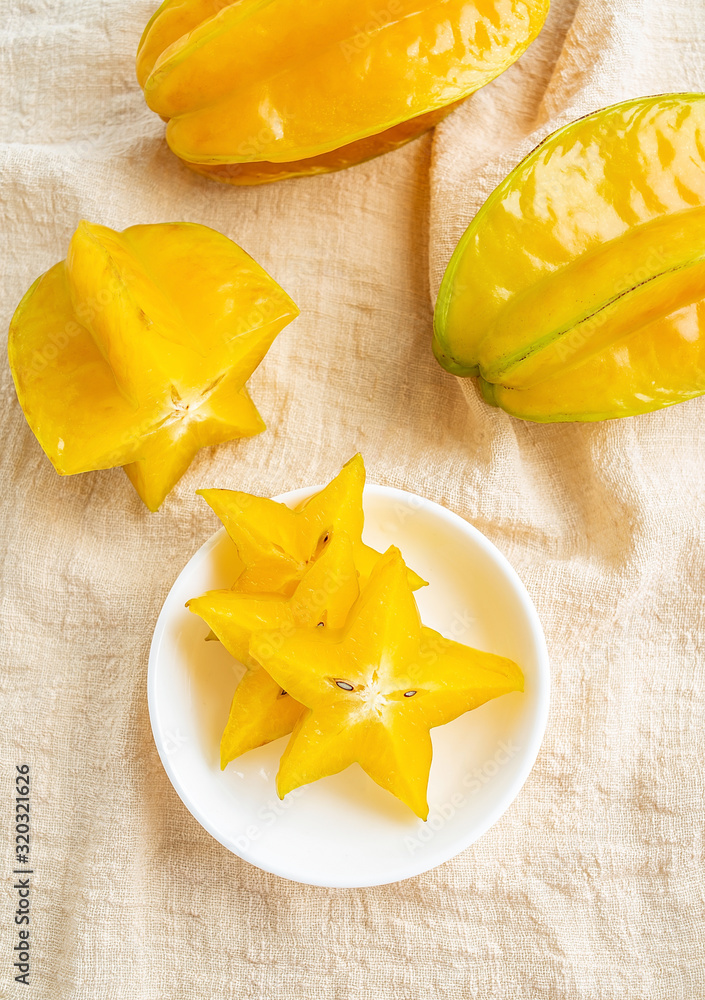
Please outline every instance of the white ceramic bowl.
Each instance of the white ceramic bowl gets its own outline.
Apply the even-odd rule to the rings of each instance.
[[[359,887],[389,883],[417,875],[459,854],[496,822],[518,794],[533,765],[545,731],[549,704],[550,677],[545,640],[534,606],[514,570],[493,544],[463,519],[435,503],[390,487],[366,486],[364,540],[381,551],[395,543],[409,564],[431,584],[416,593],[423,621],[448,637],[516,660],[525,672],[526,692],[509,694],[432,731],[434,752],[429,787],[430,819],[422,823],[408,808],[370,780],[358,766],[290,793],[282,802],[277,798],[274,781],[285,739],[250,752],[219,770],[219,743],[234,689],[244,669],[216,642],[204,642],[207,626],[185,608],[185,601],[210,589],[232,586],[234,547],[223,528],[204,544],[181,572],[166,600],[156,626],[149,661],[148,686],[150,718],[158,752],[174,788],[195,818],[225,847],[261,869],[298,882],[330,887]],[[312,488],[288,493],[278,499],[293,507],[316,490]]]

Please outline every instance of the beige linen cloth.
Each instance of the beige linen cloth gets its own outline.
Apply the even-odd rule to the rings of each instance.
[[[282,334],[252,381],[253,395],[270,427],[263,437],[203,452],[158,515],[149,515],[120,470],[59,479],[23,420],[6,366],[2,366],[2,781],[3,903],[0,909],[0,998],[47,1000],[319,999],[646,1000],[705,997],[705,914],[703,866],[705,604],[704,599],[705,399],[634,420],[551,427],[524,424],[481,404],[473,388],[440,371],[430,353],[432,298],[456,240],[495,184],[545,133],[579,115],[632,95],[705,88],[705,4],[700,0],[556,0],[544,33],[521,62],[455,113],[437,132],[390,156],[337,175],[242,191],[215,185],[188,172],[164,148],[162,123],[147,110],[134,80],[133,53],[155,0],[7,0],[3,3],[0,143],[3,233],[2,326],[33,278],[61,258],[81,217],[115,227],[178,219],[207,223],[236,240],[274,275],[303,309],[300,319]],[[536,767],[518,799],[499,823],[463,855],[424,876],[377,889],[345,891],[303,887],[263,873],[222,849],[191,817],[167,781],[152,740],[146,704],[146,659],[156,616],[177,573],[217,524],[194,489],[217,484],[268,494],[327,479],[358,449],[365,454],[370,480],[420,492],[466,517],[505,552],[528,586],[546,629],[554,683],[550,725]],[[12,982],[11,795],[14,764],[27,761],[33,772],[32,984]]]

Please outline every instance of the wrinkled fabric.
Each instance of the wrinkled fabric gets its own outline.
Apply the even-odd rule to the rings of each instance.
[[[432,302],[454,245],[495,184],[546,134],[578,116],[620,99],[665,91],[705,90],[705,3],[701,0],[555,0],[544,32],[520,62],[469,101],[430,135],[393,154],[342,173],[247,190],[216,185],[189,172],[165,148],[162,123],[146,107],[134,77],[134,52],[154,1],[7,0],[0,37],[0,156],[5,237],[0,295],[3,328],[34,278],[62,257],[80,218],[120,229],[138,223],[186,220],[209,224],[241,244],[301,306],[301,317],[281,335],[249,385],[269,428],[263,436],[202,451],[159,514],[148,514],[120,469],[60,479],[23,421],[6,364],[2,368],[2,656],[0,668],[5,843],[9,844],[14,765],[32,767],[32,981],[29,989],[13,981],[13,876],[9,845],[4,853],[5,904],[0,922],[0,997],[51,1000],[206,998],[405,1000],[476,997],[491,1000],[657,1000],[705,995],[703,811],[705,796],[705,559],[705,399],[643,417],[591,425],[530,426],[482,404],[474,386],[440,371],[430,352]],[[378,889],[330,890],[297,885],[263,873],[223,849],[189,815],[164,773],[151,735],[146,698],[147,656],[157,615],[176,574],[218,525],[196,488],[220,485],[268,495],[331,478],[357,449],[364,453],[370,480],[421,493],[469,519],[499,547],[524,579],[546,630],[554,681],[549,728],[535,768],[513,807],[474,847],[424,876]]]

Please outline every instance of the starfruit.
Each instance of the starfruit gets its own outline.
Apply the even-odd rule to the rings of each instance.
[[[192,168],[235,184],[261,183],[283,177],[339,169],[398,146],[433,125],[449,108],[496,77],[520,56],[542,28],[550,0],[384,0],[309,0],[305,5],[295,0],[165,0],[144,30],[137,56],[137,75],[148,105],[167,122],[167,143]]]
[[[631,100],[594,113],[555,132],[526,157],[487,200],[463,236],[445,273],[436,308],[434,350],[444,368],[461,376],[479,376],[483,397],[516,416],[542,422],[601,419],[639,414],[682,402],[705,392],[705,94],[675,94]]]
[[[252,594],[228,590],[212,591],[188,602],[189,610],[203,618],[228,651],[248,668],[235,690],[226,727],[221,740],[221,767],[247,751],[289,734],[303,711],[303,706],[276,683],[249,652],[250,637],[257,631],[274,630],[283,635],[291,634],[297,627],[338,628],[344,625],[352,606],[359,595],[358,574],[354,563],[352,542],[344,531],[332,531],[320,555],[307,569],[291,597],[272,594]]]
[[[512,660],[463,646],[422,625],[400,552],[392,547],[378,562],[343,628],[300,627],[289,631],[253,631],[249,651],[277,683],[308,710],[299,718],[281,761],[276,785],[281,797],[297,787],[338,772],[357,762],[376,783],[404,801],[422,820],[428,816],[427,788],[432,756],[430,729],[444,724],[494,698],[523,688],[523,673]]]
[[[395,150],[428,131],[441,121],[462,102],[452,104],[392,127],[381,133],[365,137],[331,151],[306,159],[282,163],[257,161],[248,163],[202,164],[186,164],[195,172],[218,181],[235,185],[252,186],[295,177],[338,171]]]
[[[199,492],[218,516],[236,547],[239,561],[235,589],[245,593],[276,593],[291,596],[309,567],[320,555],[334,533],[344,531],[350,538],[356,567],[364,584],[380,554],[362,541],[364,518],[362,499],[366,473],[362,456],[357,453],[328,485],[293,510],[283,503],[238,491],[222,489],[206,489]],[[410,569],[411,586],[420,587],[426,583]]]
[[[71,240],[66,258],[36,280],[17,308],[9,331],[9,358],[19,400],[31,428],[59,475],[123,466],[141,498],[151,510],[156,510],[201,448],[261,432],[265,426],[244,385],[281,329],[299,313],[297,307],[269,275],[232,241],[207,227],[188,223],[133,226],[121,233],[82,221]]]

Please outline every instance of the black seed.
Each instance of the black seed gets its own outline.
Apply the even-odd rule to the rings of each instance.
[[[280,692],[280,696],[287,696],[288,692],[282,689]]]
[[[316,627],[325,627],[325,623],[322,621],[318,623]]]
[[[409,698],[413,696],[417,693],[416,690],[409,690],[404,693],[404,698]]]
[[[353,691],[354,689],[353,685],[346,681],[342,680],[336,680],[335,683],[340,689],[347,691]]]

